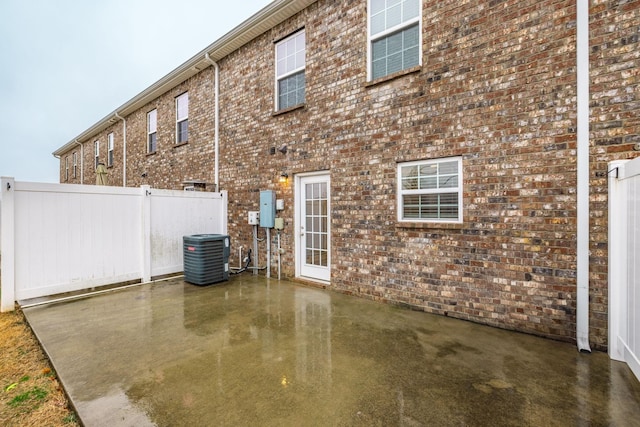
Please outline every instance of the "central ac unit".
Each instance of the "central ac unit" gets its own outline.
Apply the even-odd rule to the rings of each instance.
[[[230,239],[228,235],[212,234],[202,234],[200,235],[183,236],[183,243],[184,273],[185,281],[193,284],[202,286],[224,281],[229,279],[229,269]]]

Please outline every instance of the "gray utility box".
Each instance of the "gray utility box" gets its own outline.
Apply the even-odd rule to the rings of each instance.
[[[214,234],[202,234],[198,235],[183,236],[183,240],[184,276],[186,281],[195,285],[202,286],[228,280],[229,274],[230,239],[228,235]]]

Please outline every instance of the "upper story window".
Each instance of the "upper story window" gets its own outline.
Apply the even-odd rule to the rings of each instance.
[[[97,171],[97,168],[100,162],[99,157],[100,145],[99,141],[94,141],[94,167]]]
[[[181,95],[175,98],[176,108],[176,144],[184,143],[188,141],[188,119],[189,101],[188,92],[186,92]]]
[[[65,181],[68,181],[69,179],[69,156],[65,157]]]
[[[462,161],[459,157],[397,164],[398,166],[398,221],[411,222],[447,222],[462,223],[462,198],[463,194],[462,185]]]
[[[73,178],[76,178],[77,176],[78,159],[77,152],[73,152]]]
[[[368,19],[369,59],[368,72],[369,80],[374,80],[421,64],[421,0],[369,0]]]
[[[107,166],[109,167],[113,166],[114,160],[114,134],[109,132],[108,137],[108,143],[107,162]]]
[[[282,110],[305,103],[305,59],[306,45],[305,30],[302,30],[277,43],[275,47],[276,51],[276,111]]]
[[[147,153],[152,153],[156,152],[157,146],[157,108],[147,113]]]

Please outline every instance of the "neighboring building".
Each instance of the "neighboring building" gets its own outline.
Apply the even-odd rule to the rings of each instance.
[[[589,151],[589,256],[588,265],[590,344],[603,350],[607,345],[607,162],[635,157],[640,139],[640,0],[589,2],[589,61],[577,68],[578,0],[382,1],[277,0],[55,152],[60,159],[61,182],[93,184],[98,160],[108,165],[110,184],[180,189],[197,181],[209,191],[223,189],[229,191],[229,228],[237,266],[237,247],[252,248],[252,227],[247,222],[247,212],[258,209],[260,190],[273,189],[284,202],[285,227],[281,235],[283,275],[322,283],[340,292],[562,340],[575,340],[579,259],[577,246],[586,236],[578,233],[579,75],[589,77]],[[219,130],[216,136],[216,73],[212,60],[219,66]],[[285,184],[278,182],[284,172],[290,178]]]

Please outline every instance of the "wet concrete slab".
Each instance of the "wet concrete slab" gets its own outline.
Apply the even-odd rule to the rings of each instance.
[[[26,316],[49,356],[85,426],[240,426],[244,425],[341,426],[452,426],[594,425],[640,426],[640,384],[625,364],[611,361],[605,353],[581,354],[572,345],[363,300],[331,292],[245,274],[217,286],[197,287],[176,279],[126,289],[84,299],[23,309]]]

